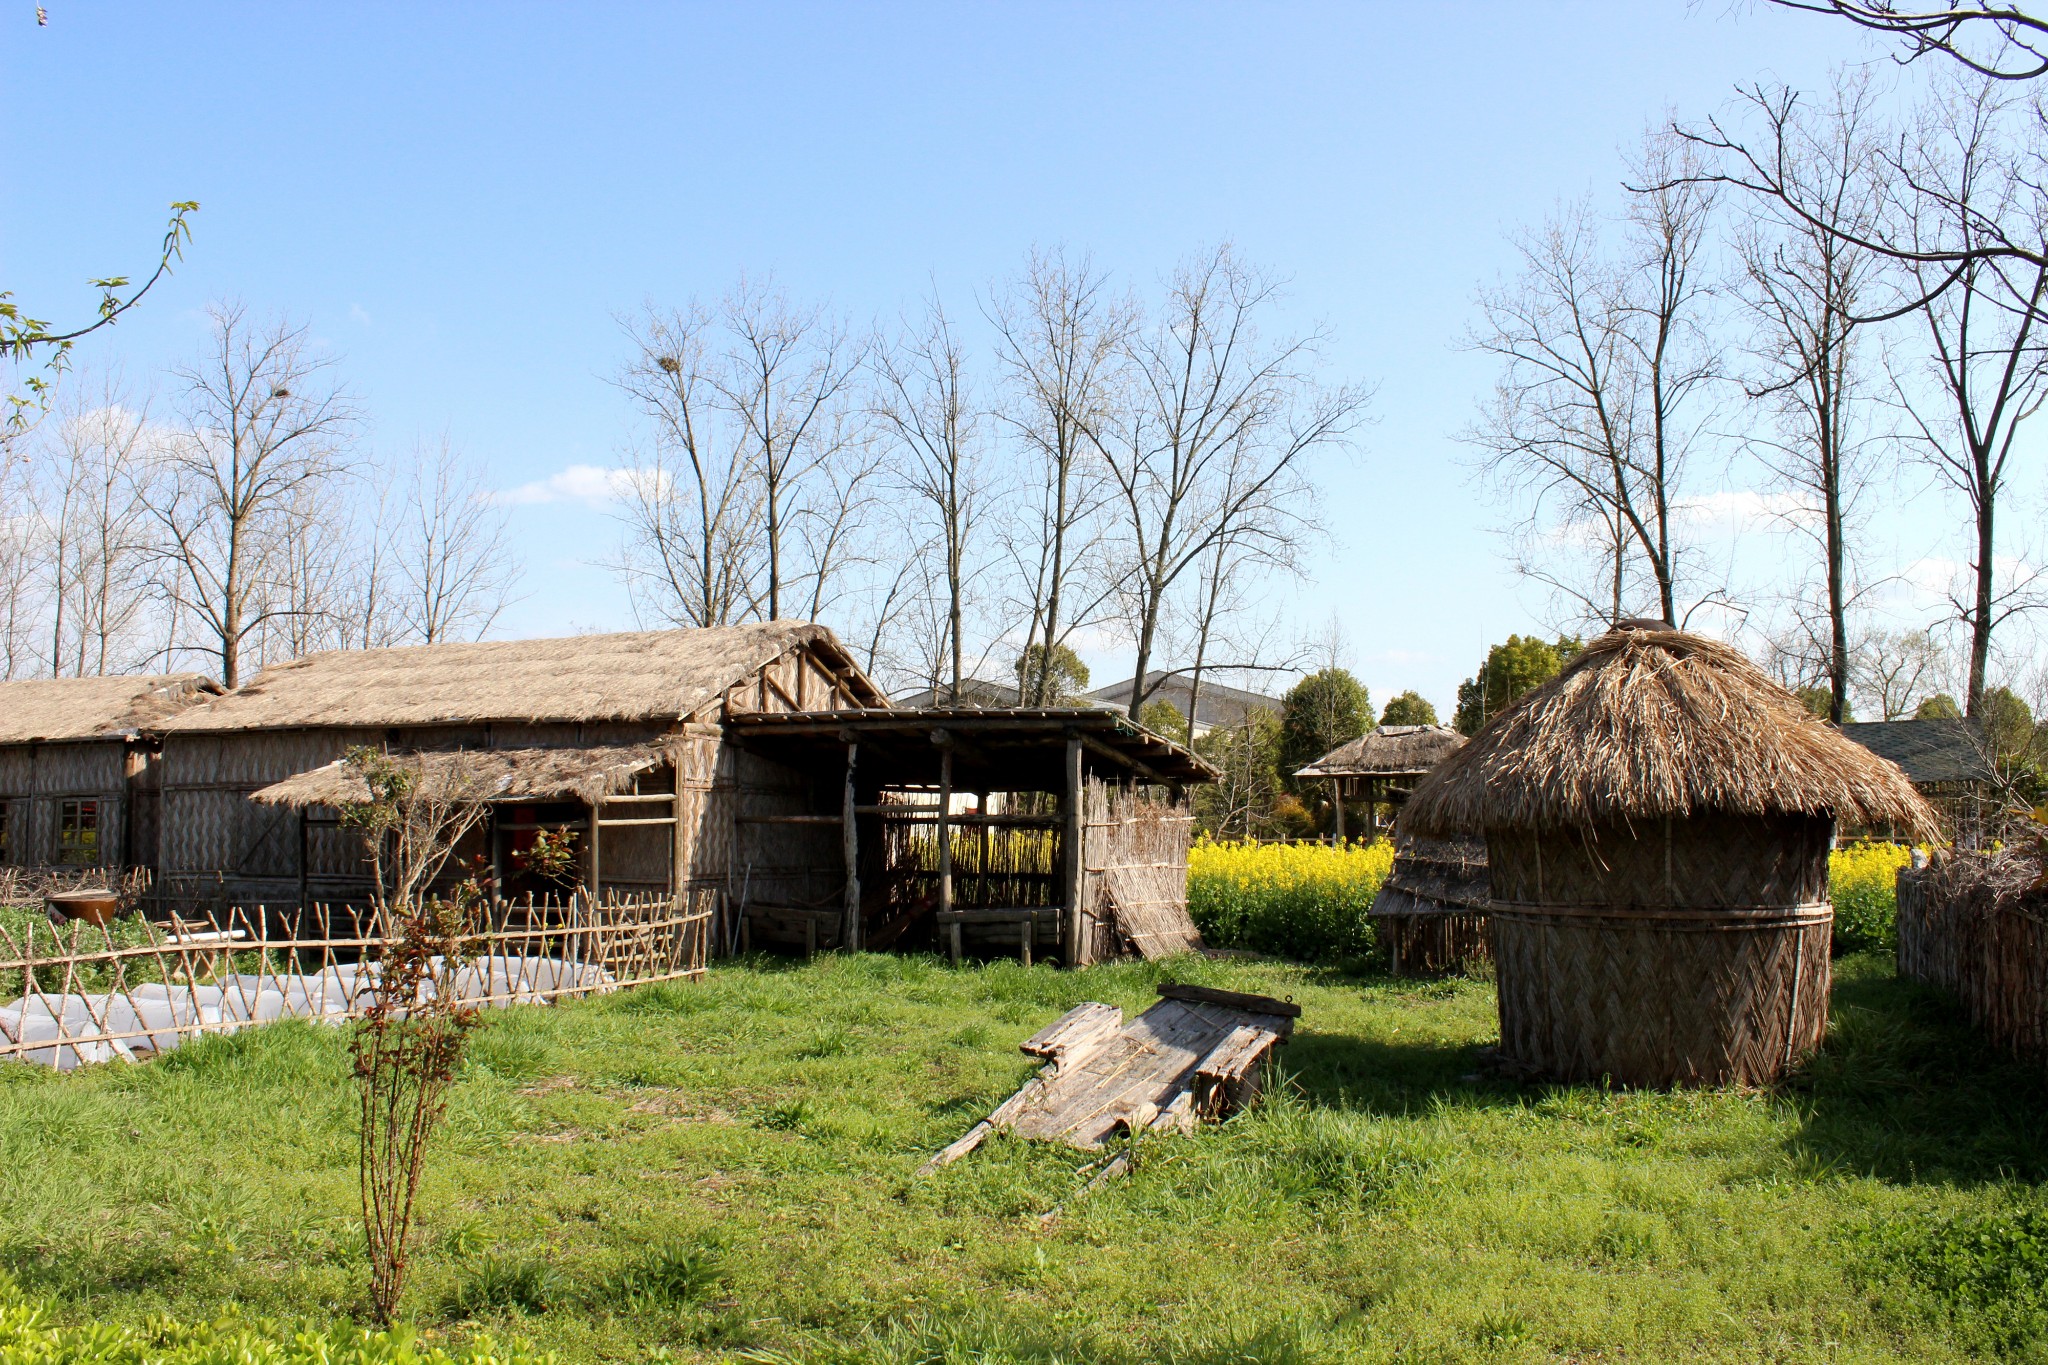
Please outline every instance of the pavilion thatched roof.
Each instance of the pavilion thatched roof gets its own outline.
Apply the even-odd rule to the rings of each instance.
[[[1330,778],[1360,776],[1421,776],[1466,743],[1466,738],[1453,729],[1439,725],[1398,725],[1380,727],[1335,749],[1296,772],[1299,777]]]
[[[197,673],[22,680],[0,683],[0,744],[79,740],[115,736],[158,723],[183,709],[220,693],[220,685]]]
[[[1802,813],[1858,825],[1887,825],[1926,839],[1939,836],[1935,814],[1896,766],[1840,735],[1732,647],[1656,623],[1628,622],[1591,643],[1553,679],[1520,698],[1420,784],[1403,810],[1403,830],[1424,835],[1508,829],[1552,830],[1716,812],[1753,815]]]

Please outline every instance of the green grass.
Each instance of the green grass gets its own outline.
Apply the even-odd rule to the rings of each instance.
[[[1200,1136],[1146,1142],[1131,1177],[1076,1200],[1082,1153],[999,1138],[931,1179],[912,1172],[1030,1073],[1015,1043],[1082,999],[1145,1006],[1161,969],[1128,963],[1078,973],[879,956],[723,966],[706,981],[494,1016],[478,1038],[426,1181],[421,1248],[405,1304],[425,1342],[524,1339],[567,1360],[736,1359],[836,1362],[1736,1361],[2041,1359],[2048,1102],[2036,1077],[1983,1052],[1946,1007],[1866,957],[1840,962],[1829,1049],[1779,1093],[1640,1094],[1515,1088],[1473,1078],[1475,1052],[1494,1035],[1491,989],[1481,982],[1405,983],[1239,960],[1174,966],[1192,980],[1294,996],[1306,1009],[1278,1100]],[[193,1045],[152,1063],[65,1075],[0,1066],[0,1262],[65,1321],[210,1320],[231,1304],[248,1317],[342,1323],[364,1311],[349,1079],[342,1033],[290,1022]]]

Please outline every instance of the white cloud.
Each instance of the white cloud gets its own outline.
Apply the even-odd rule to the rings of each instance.
[[[1732,489],[1717,491],[1687,502],[1675,510],[1678,518],[1696,534],[1711,532],[1736,535],[1759,531],[1786,529],[1797,524],[1819,525],[1820,516],[1797,495],[1789,492]]]
[[[360,304],[352,303],[349,309],[349,315],[350,319],[365,327],[369,327],[373,325],[371,316]]]
[[[627,468],[608,468],[583,464],[575,464],[542,479],[496,493],[495,500],[502,504],[522,506],[577,502],[596,508],[607,508],[631,496],[647,474]]]

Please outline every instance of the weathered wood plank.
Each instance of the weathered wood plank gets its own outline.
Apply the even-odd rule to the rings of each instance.
[[[1165,998],[1217,1005],[1253,1013],[1297,1019],[1302,1013],[1300,1005],[1266,996],[1193,985],[1166,983],[1157,987],[1158,994]]]

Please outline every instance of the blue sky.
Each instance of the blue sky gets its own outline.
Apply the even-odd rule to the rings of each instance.
[[[1378,384],[1375,420],[1355,461],[1327,475],[1324,510],[1337,535],[1284,606],[1311,633],[1334,617],[1377,700],[1412,685],[1444,706],[1487,642],[1534,625],[1539,603],[1507,570],[1456,441],[1492,371],[1459,348],[1477,287],[1508,266],[1507,234],[1565,198],[1614,186],[1620,149],[1665,112],[1711,113],[1745,80],[1812,82],[1868,49],[1841,24],[1718,0],[1584,4],[1305,5],[141,5],[51,0],[45,29],[25,3],[0,16],[0,90],[13,110],[0,205],[0,284],[44,317],[88,308],[87,277],[142,265],[172,199],[201,200],[188,262],[135,316],[91,342],[91,357],[143,379],[197,343],[207,301],[228,296],[305,319],[334,350],[389,453],[446,432],[511,489],[575,466],[615,464],[632,424],[607,376],[627,354],[615,317],[642,304],[718,295],[744,270],[865,319],[893,316],[930,285],[966,302],[1038,244],[1065,243],[1142,282],[1222,237],[1291,281],[1291,309],[1333,331],[1332,371]],[[632,624],[624,595],[600,566],[617,534],[599,510],[571,500],[514,509],[531,543],[525,597],[497,633],[523,635]],[[1105,650],[1090,660],[1105,677],[1129,659]]]

